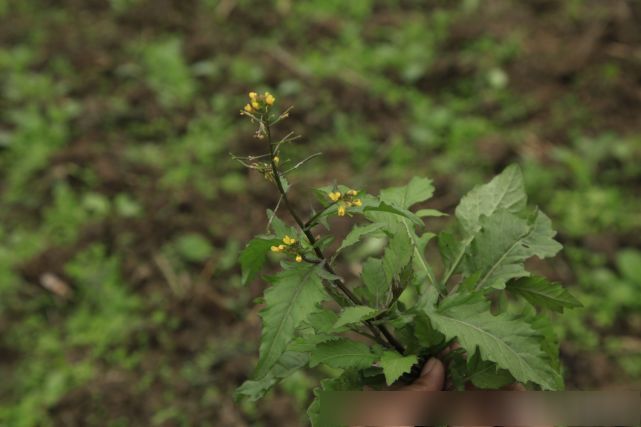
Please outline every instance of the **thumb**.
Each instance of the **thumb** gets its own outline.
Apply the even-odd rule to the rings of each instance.
[[[421,373],[420,377],[416,379],[413,383],[400,389],[404,391],[439,391],[443,388],[445,377],[445,369],[443,363],[438,359],[434,358],[430,358],[423,367]]]

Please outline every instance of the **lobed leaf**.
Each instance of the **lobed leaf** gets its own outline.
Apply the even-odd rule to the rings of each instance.
[[[348,247],[352,246],[360,241],[359,240],[365,236],[375,233],[381,230],[385,225],[378,223],[373,223],[363,226],[356,226],[350,231],[336,251],[337,253]]]
[[[529,258],[535,256],[542,258],[555,255],[562,247],[553,238],[556,233],[552,228],[549,218],[541,212],[537,212],[532,224],[528,221],[506,211],[499,211],[490,217],[485,217],[481,223],[480,229],[472,241],[462,265],[464,273],[468,276],[479,273],[479,278],[475,289],[494,288],[503,289],[507,281],[514,278],[530,276],[524,266],[524,262]]]
[[[575,308],[583,306],[578,300],[558,283],[549,281],[545,278],[541,277],[528,277],[508,282],[506,290],[514,294],[522,297],[533,305],[549,309],[556,312],[562,312],[564,308]]]
[[[462,347],[470,354],[479,349],[482,358],[496,363],[499,367],[508,370],[516,380],[525,383],[531,381],[545,389],[554,390],[561,387],[562,380],[558,372],[552,369],[546,355],[541,349],[542,338],[528,323],[505,314],[495,316],[491,314],[489,304],[480,293],[469,294],[459,293],[446,298],[435,311],[428,310],[427,314],[435,328],[446,335],[448,340],[456,338]]]
[[[346,307],[342,312],[336,321],[334,325],[333,324],[334,329],[338,329],[344,326],[351,324],[356,323],[372,318],[379,311],[375,308],[360,305],[356,306]]]
[[[261,342],[259,351],[260,357],[254,375],[254,379],[259,379],[265,376],[280,357],[289,343],[293,340],[296,329],[316,310],[318,304],[327,297],[317,270],[320,266],[314,265],[301,264],[294,268],[283,271],[271,279],[272,286],[264,293],[265,307],[261,313],[263,324]]]
[[[350,368],[359,369],[363,369],[369,366],[376,361],[377,357],[375,354],[371,353],[369,347],[363,343],[340,338],[336,340],[319,344],[314,350],[311,355],[310,362],[310,366],[313,367],[321,363],[331,367],[345,369]]]
[[[379,362],[383,370],[387,384],[388,385],[392,385],[402,374],[409,372],[418,361],[417,355],[412,355],[404,356],[398,352],[388,351],[384,351]]]
[[[434,188],[432,180],[424,177],[414,177],[407,185],[398,187],[389,188],[381,191],[380,195],[380,199],[385,202],[407,209],[417,203],[422,202],[431,198],[434,192]]]
[[[504,210],[516,214],[521,212],[525,209],[527,200],[523,180],[522,174],[519,167],[515,165],[511,165],[505,169],[502,173],[493,178],[489,183],[476,187],[463,197],[456,209],[455,214],[465,232],[469,234],[473,233],[479,229],[482,216],[491,216],[499,210]]]

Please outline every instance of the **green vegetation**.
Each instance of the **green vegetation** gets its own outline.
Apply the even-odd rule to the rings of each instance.
[[[565,250],[546,262],[528,261],[528,270],[567,286],[584,307],[566,311],[552,323],[560,341],[560,359],[567,389],[641,384],[641,186],[641,102],[638,97],[639,65],[639,6],[631,2],[620,8],[599,2],[550,0],[526,2],[440,1],[197,1],[114,0],[99,2],[0,0],[0,424],[14,426],[84,425],[91,426],[301,425],[318,379],[338,374],[335,368],[319,367],[291,375],[260,402],[233,402],[232,393],[256,368],[260,326],[253,301],[265,288],[257,279],[243,287],[238,258],[245,241],[265,231],[265,205],[275,209],[278,199],[260,174],[245,169],[227,155],[259,153],[260,142],[237,111],[249,89],[271,90],[284,105],[296,104],[287,124],[306,137],[288,147],[292,159],[323,152],[299,171],[290,196],[301,212],[309,213],[308,190],[336,180],[377,195],[381,188],[406,184],[412,176],[430,176],[438,190],[424,206],[451,215],[462,196],[513,163],[520,164],[529,201],[550,216]],[[355,278],[363,259],[382,252],[384,240],[364,237],[361,245],[345,249],[346,268],[340,276]],[[453,218],[429,216],[430,231],[441,232]],[[333,218],[331,227],[343,236],[353,220]],[[383,359],[394,370],[408,361]]]

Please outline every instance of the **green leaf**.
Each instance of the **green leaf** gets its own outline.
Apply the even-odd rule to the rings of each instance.
[[[381,191],[380,195],[380,199],[388,203],[407,209],[417,203],[422,202],[431,198],[434,192],[434,187],[431,179],[420,177],[414,177],[407,185],[399,187],[393,187]]]
[[[371,296],[371,304],[379,308],[384,306],[388,301],[391,289],[391,284],[387,281],[387,277],[382,260],[374,258],[370,258],[365,261],[361,275],[362,280]]]
[[[338,315],[334,312],[330,310],[322,309],[312,314],[308,317],[307,323],[317,332],[329,332],[333,330],[334,326],[338,319]]]
[[[435,209],[421,209],[416,212],[416,215],[421,218],[428,217],[437,217],[448,216],[446,213],[439,211]]]
[[[280,242],[276,239],[253,238],[246,246],[239,256],[242,274],[242,284],[244,285],[250,282],[261,270],[265,264],[270,247],[279,243]]]
[[[470,354],[479,349],[482,359],[494,362],[501,368],[508,370],[516,380],[524,383],[530,381],[538,384],[544,389],[554,390],[559,388],[562,380],[559,374],[553,370],[542,348],[542,337],[528,323],[505,314],[493,316],[490,311],[489,302],[479,294],[467,294],[459,293],[446,298],[435,311],[426,311],[435,328],[445,334],[448,340],[456,338],[462,347]]]
[[[313,367],[321,363],[334,368],[340,368],[344,369],[348,368],[363,369],[369,366],[376,361],[376,355],[370,352],[369,347],[361,342],[357,342],[345,339],[337,340],[319,344],[312,353],[310,360],[310,366]]]
[[[522,174],[518,166],[511,165],[493,179],[487,184],[476,187],[463,197],[456,209],[455,214],[464,230],[469,234],[478,230],[482,216],[491,216],[499,210],[504,210],[516,214],[522,212],[526,206],[527,199],[524,187]]]
[[[253,379],[259,379],[265,376],[280,357],[294,337],[295,331],[316,309],[318,304],[325,299],[327,295],[322,285],[321,279],[317,272],[319,266],[304,264],[290,270],[286,270],[271,278],[272,286],[266,290],[264,297],[265,307],[261,313],[263,324],[259,359]]]
[[[357,323],[361,321],[366,320],[372,317],[376,314],[378,310],[374,308],[365,306],[353,306],[345,308],[342,312],[334,325],[334,328],[337,329],[349,324]]]
[[[268,375],[258,380],[247,380],[241,386],[236,389],[235,398],[245,397],[252,401],[256,401],[265,395],[279,380],[288,376],[296,370],[301,368],[307,364],[309,359],[308,354],[294,351],[285,351],[281,356]]]
[[[407,233],[400,232],[392,235],[386,248],[382,261],[386,276],[387,283],[391,283],[393,279],[397,277],[405,266],[410,262],[413,252],[413,246]]]
[[[386,379],[387,385],[391,385],[403,374],[410,371],[414,364],[418,363],[418,359],[416,355],[403,356],[397,352],[384,351],[379,362],[383,370]]]
[[[476,387],[482,389],[499,389],[515,382],[514,378],[507,370],[501,369],[493,362],[482,360],[478,351],[468,358],[467,365],[467,376],[466,380],[471,382]]]
[[[528,277],[508,282],[507,290],[513,294],[521,296],[533,305],[549,309],[558,312],[562,312],[564,308],[572,308],[581,307],[582,305],[579,301],[558,283],[549,281],[545,278],[541,277]]]
[[[380,204],[367,206],[363,207],[363,212],[374,213],[383,213],[392,214],[408,219],[416,225],[420,226],[424,226],[423,222],[417,215],[406,209],[398,207],[383,202],[378,203]],[[374,218],[373,222],[377,222],[374,215],[370,218]]]
[[[542,259],[554,255],[563,247],[552,238],[557,233],[552,229],[550,219],[541,212],[537,212],[532,225],[526,220],[504,211],[499,211],[494,215],[481,221],[481,228],[471,243],[469,251],[463,262],[463,270],[467,276],[481,272],[475,289],[491,288],[504,289],[507,280],[530,275],[525,269],[523,264],[529,257],[536,256]]]
[[[360,372],[353,370],[344,370],[338,377],[323,379],[320,383],[320,387],[316,387],[313,392],[315,398],[308,408],[307,413],[312,427],[330,427],[327,419],[321,419],[320,406],[320,400],[321,392],[332,391],[345,391],[356,390],[362,386]]]
[[[378,223],[373,223],[365,226],[355,226],[344,239],[340,246],[336,251],[336,253],[359,242],[360,239],[365,236],[376,232],[381,230],[385,225]]]
[[[278,236],[282,238],[283,236],[288,235],[292,236],[296,234],[295,228],[289,226],[282,221],[272,210],[268,209],[267,211],[267,215],[269,222],[271,230]]]
[[[319,334],[314,334],[302,336],[296,338],[291,342],[287,348],[292,351],[309,353],[313,351],[320,343],[328,342],[339,338],[334,335],[325,334],[324,332]]]

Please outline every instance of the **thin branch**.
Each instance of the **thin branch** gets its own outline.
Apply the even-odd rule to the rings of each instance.
[[[283,197],[284,196],[280,195],[279,199],[273,211],[273,214],[269,217],[267,226],[266,231],[267,232],[269,232],[270,227],[283,199]]]
[[[302,160],[295,165],[289,169],[281,173],[283,176],[297,169],[307,162],[313,159],[314,158],[321,156],[323,154],[320,152],[313,154]]]

